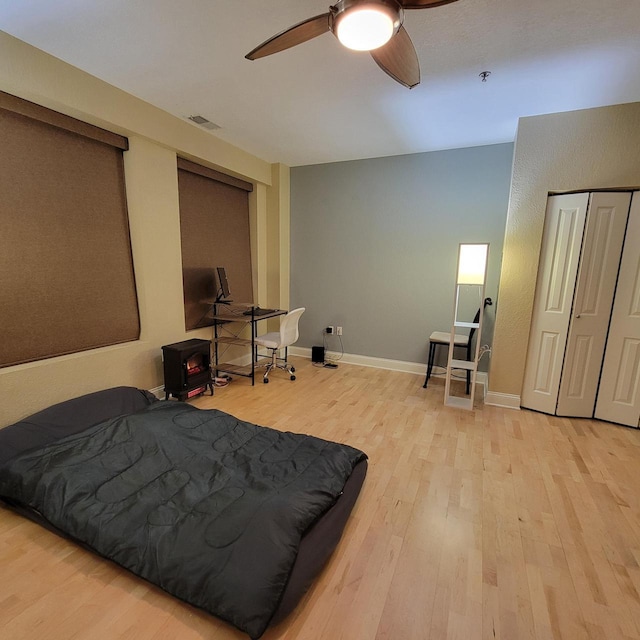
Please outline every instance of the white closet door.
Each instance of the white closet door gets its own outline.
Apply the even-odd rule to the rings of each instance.
[[[639,427],[640,417],[640,193],[636,192],[633,196],[613,311],[595,413],[596,418],[635,427]]]
[[[631,193],[598,192],[591,193],[576,288],[562,373],[556,415],[593,418],[611,311],[631,199]]]
[[[538,275],[521,402],[524,407],[552,414],[556,411],[562,368],[583,234],[589,197],[588,193],[552,196],[548,199],[542,248]]]

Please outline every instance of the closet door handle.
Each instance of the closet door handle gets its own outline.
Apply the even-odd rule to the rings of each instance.
[[[581,316],[581,314],[577,314],[575,317],[575,319],[579,319]]]

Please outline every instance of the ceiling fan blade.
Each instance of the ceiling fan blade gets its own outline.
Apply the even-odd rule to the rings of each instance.
[[[458,0],[398,0],[399,4],[405,9],[416,9],[431,8],[448,4]]]
[[[396,35],[385,45],[370,52],[373,58],[380,68],[395,80],[410,89],[420,83],[420,68],[416,51],[407,31],[401,26]]]
[[[274,54],[305,42],[330,31],[330,25],[329,23],[330,13],[326,13],[308,19],[272,37],[261,44],[245,56],[246,59],[253,60]]]

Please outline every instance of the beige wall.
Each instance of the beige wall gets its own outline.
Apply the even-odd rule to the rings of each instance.
[[[268,259],[270,267],[268,274],[267,285],[268,291],[267,300],[269,307],[282,308],[289,308],[290,231],[290,222],[288,214],[278,217],[274,216],[270,218],[267,231],[268,235]],[[273,164],[272,169],[272,184],[269,210],[288,212],[290,208],[290,168],[281,164]]]
[[[272,166],[196,127],[107,84],[0,31],[0,89],[130,137],[130,150],[125,153],[125,171],[133,256],[141,319],[141,337],[136,342],[0,369],[1,427],[53,403],[110,386],[125,385],[153,388],[162,386],[161,345],[192,337],[211,338],[211,331],[206,329],[185,333],[184,324],[176,160],[177,154],[253,182],[256,187],[250,198],[252,254],[256,300],[267,304],[267,273],[279,270],[284,255],[288,263],[288,249],[269,237],[268,228],[274,224],[288,228],[288,168],[276,165],[277,184],[272,187]],[[282,286],[288,291],[288,280]]]
[[[564,191],[616,187],[638,187],[640,183],[640,103],[622,105],[519,119],[503,255],[489,383],[490,394],[515,396],[519,402],[523,378],[547,196],[550,191]]]

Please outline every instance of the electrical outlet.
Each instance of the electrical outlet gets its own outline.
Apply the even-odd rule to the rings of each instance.
[[[327,326],[325,329],[325,333],[328,334],[333,334],[333,326]]]
[[[338,336],[342,336],[343,334],[343,328],[341,326],[337,326],[336,328],[336,332]]]

